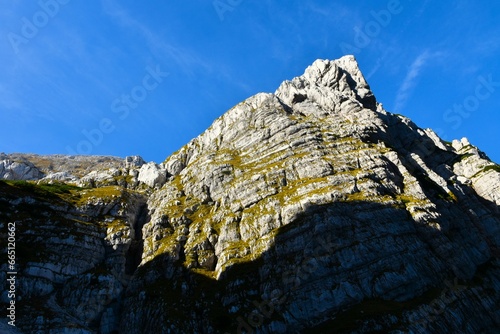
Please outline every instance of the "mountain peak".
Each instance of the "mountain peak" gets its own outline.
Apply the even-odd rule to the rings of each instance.
[[[308,77],[312,81],[328,83],[331,83],[331,79],[335,80],[337,77],[337,73],[339,70],[348,73],[355,81],[359,85],[367,85],[367,84],[362,74],[357,61],[353,55],[347,55],[335,60],[316,59],[305,71],[304,76]],[[336,74],[332,78],[331,75],[332,72]]]
[[[354,56],[345,56],[336,60],[317,60],[305,70],[304,74],[289,81],[283,82],[275,93],[285,103],[292,106],[305,101],[314,103],[326,110],[334,111],[339,109],[338,102],[344,102],[348,100],[364,108],[375,110],[377,104],[368,84],[365,79]]]
[[[275,94],[260,93],[240,103],[218,118],[207,130],[160,164],[146,163],[139,156],[119,160],[107,157],[54,157],[0,155],[0,177],[35,180],[30,182],[0,181],[0,223],[15,222],[18,269],[23,303],[16,324],[26,332],[44,332],[56,328],[62,332],[78,330],[83,333],[147,333],[151,332],[196,333],[243,332],[266,333],[311,332],[315,333],[388,331],[417,332],[493,332],[499,327],[498,310],[500,299],[500,168],[466,140],[444,143],[433,131],[421,129],[407,118],[388,113],[376,101],[353,56],[348,56],[335,60],[316,60],[302,75],[281,84]]]

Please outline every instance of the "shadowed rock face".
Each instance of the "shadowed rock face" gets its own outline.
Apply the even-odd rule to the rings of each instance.
[[[18,242],[20,328],[28,332],[52,329],[71,330],[77,333],[283,333],[296,332],[311,333],[392,331],[429,332],[490,332],[500,326],[500,264],[498,259],[500,240],[500,168],[466,140],[445,143],[433,131],[420,129],[407,118],[386,112],[377,102],[352,55],[333,61],[319,60],[306,69],[304,75],[283,83],[274,94],[257,94],[223,114],[203,133],[160,164],[146,163],[139,157],[130,157],[122,161],[108,157],[93,170],[67,163],[68,168],[52,167],[52,173],[66,173],[49,177],[46,161],[66,161],[71,158],[22,156],[26,165],[39,171],[38,184],[12,181],[0,183],[0,222],[16,221]],[[3,161],[15,161],[14,156],[2,155]],[[5,282],[5,265],[0,277]]]

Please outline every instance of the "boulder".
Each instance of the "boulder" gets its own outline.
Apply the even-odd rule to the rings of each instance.
[[[8,159],[0,161],[0,179],[11,180],[37,180],[43,177],[43,173],[36,167],[32,163],[28,162],[18,162]]]
[[[166,170],[160,168],[160,166],[153,162],[145,164],[140,168],[138,178],[139,181],[144,183],[150,187],[153,188],[157,187],[161,187],[166,181],[166,177],[167,175]]]

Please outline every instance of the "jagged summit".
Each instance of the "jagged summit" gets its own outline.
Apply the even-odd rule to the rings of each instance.
[[[78,329],[80,333],[148,333],[161,331],[165,333],[287,333],[292,331],[322,333],[357,333],[401,331],[414,332],[492,332],[500,326],[500,253],[500,168],[466,140],[445,143],[433,131],[421,129],[407,118],[386,112],[376,101],[353,56],[347,56],[337,60],[317,60],[302,75],[280,85],[275,93],[261,93],[245,100],[218,118],[209,128],[160,164],[146,163],[137,156],[118,161],[103,161],[99,168],[70,179],[50,177],[33,159],[26,159],[34,183],[0,182],[0,222],[17,221],[17,247],[31,251],[19,252],[19,278],[25,307],[18,326],[28,332]],[[23,162],[2,155],[0,175],[13,175]],[[5,264],[0,272],[0,279],[5,282]]]
[[[287,105],[294,105],[308,100],[313,103],[318,103],[324,110],[337,111],[344,108],[334,103],[339,100],[353,100],[357,101],[364,107],[375,109],[376,105],[376,101],[369,87],[360,70],[357,62],[353,56],[345,56],[337,60],[317,60],[310,66],[306,70],[304,75],[295,78],[291,81],[285,81],[278,89],[275,94]]]

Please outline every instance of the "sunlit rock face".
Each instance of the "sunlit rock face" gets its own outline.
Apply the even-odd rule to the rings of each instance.
[[[336,60],[316,60],[302,76],[283,82],[274,94],[256,94],[220,116],[207,130],[160,164],[147,163],[137,156],[125,158],[16,155],[0,155],[0,176],[6,179],[34,180],[29,182],[7,181],[0,183],[0,220],[5,234],[7,223],[16,221],[18,269],[18,328],[26,332],[123,333],[360,333],[397,331],[420,333],[462,332],[466,333],[491,332],[500,327],[500,264],[498,259],[500,240],[500,168],[466,140],[445,143],[432,130],[420,128],[407,118],[387,112],[375,98],[352,55]],[[7,267],[3,265],[0,278],[5,283]],[[2,294],[2,303],[8,303],[7,294]]]

